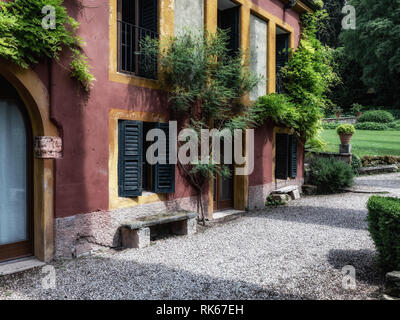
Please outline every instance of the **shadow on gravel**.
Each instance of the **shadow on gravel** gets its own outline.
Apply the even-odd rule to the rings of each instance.
[[[57,262],[52,264],[56,269],[56,289],[42,289],[41,284],[44,276],[39,269],[8,276],[0,277],[0,300],[5,298],[6,293],[12,298],[13,291],[31,299],[81,300],[102,299],[112,300],[123,299],[159,299],[163,300],[176,299],[245,299],[279,299],[300,300],[311,299],[308,297],[284,292],[278,288],[256,285],[245,281],[221,279],[202,274],[165,266],[160,264],[145,264],[111,258],[101,258],[90,257],[71,261]]]
[[[357,230],[367,230],[367,225],[366,218],[367,214],[367,210],[339,209],[322,207],[300,206],[286,206],[270,209],[267,211],[261,211],[253,212],[247,215],[253,217],[292,222],[296,222],[306,224],[310,224]]]
[[[384,281],[384,275],[382,271],[379,267],[376,261],[376,252],[372,250],[330,250],[328,254],[328,261],[335,269],[342,270],[343,266],[350,265],[354,267],[356,272],[356,280],[372,285],[383,285]]]

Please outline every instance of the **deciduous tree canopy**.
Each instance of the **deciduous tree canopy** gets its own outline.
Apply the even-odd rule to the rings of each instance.
[[[347,2],[356,8],[356,30],[344,30],[341,35],[341,39],[345,47],[346,53],[350,58],[358,62],[362,69],[362,81],[369,87],[374,89],[379,99],[377,103],[400,106],[400,49],[399,45],[400,41],[400,0],[351,0]]]

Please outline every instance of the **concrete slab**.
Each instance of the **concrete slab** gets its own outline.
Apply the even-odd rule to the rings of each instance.
[[[0,266],[0,276],[2,276],[16,273],[28,270],[33,268],[45,266],[45,263],[35,258],[28,258],[26,259],[21,259],[13,261],[1,263]]]

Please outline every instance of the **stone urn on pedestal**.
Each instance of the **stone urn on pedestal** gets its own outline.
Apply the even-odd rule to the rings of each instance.
[[[340,146],[340,153],[351,153],[351,146],[350,142],[352,137],[355,132],[355,129],[353,125],[349,124],[343,124],[339,126],[338,126],[336,130],[340,138],[341,143]]]

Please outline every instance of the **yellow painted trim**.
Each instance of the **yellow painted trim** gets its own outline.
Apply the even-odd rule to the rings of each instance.
[[[276,23],[269,20],[267,28],[268,29],[267,34],[267,40],[268,38],[267,47],[267,52],[268,50],[267,57],[268,55],[267,72],[268,77],[267,82],[267,92],[270,94],[276,92]]]
[[[118,37],[117,36],[117,6],[118,0],[109,0],[109,74],[109,80],[114,82],[153,89],[160,89],[159,81],[124,74],[117,72],[118,51],[117,44]],[[161,42],[164,37],[174,36],[174,0],[158,0],[159,24],[159,31]]]
[[[313,13],[314,11],[309,7],[302,2],[301,1],[297,1],[296,5],[294,9],[298,12],[300,13],[304,13],[308,12],[309,13]]]
[[[211,33],[215,33],[217,29],[218,11],[218,4],[216,0],[205,0],[205,8],[204,12],[205,12],[204,16],[205,20],[205,30]]]
[[[293,130],[289,128],[279,127],[274,127],[273,132],[273,139],[272,152],[273,156],[272,167],[272,182],[274,182],[276,181],[275,176],[276,158],[276,134],[282,133],[287,134],[292,134],[293,132]],[[288,178],[287,181],[289,181],[292,179]]]
[[[137,112],[119,109],[111,109],[109,112],[109,137],[110,141],[109,146],[109,209],[111,210],[121,208],[132,207],[138,205],[161,201],[165,201],[167,198],[165,194],[158,194],[150,193],[147,195],[131,198],[127,198],[119,197],[118,192],[118,120],[134,120],[148,122],[168,122],[168,114],[148,112]]]
[[[54,160],[48,159],[46,160],[34,158],[32,153],[34,168],[33,176],[34,200],[34,254],[39,260],[48,261],[53,258],[54,252]],[[59,136],[56,126],[51,122],[48,95],[47,89],[35,72],[30,69],[23,69],[3,59],[0,59],[0,74],[15,87],[23,102],[28,112],[34,136]]]

